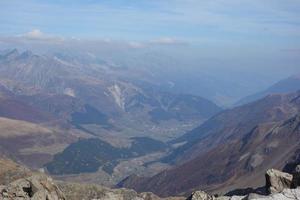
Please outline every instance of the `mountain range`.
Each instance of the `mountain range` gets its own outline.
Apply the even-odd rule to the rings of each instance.
[[[88,179],[95,182],[94,178],[103,175],[117,179],[108,181],[110,185],[132,173],[131,169],[141,173],[152,174],[165,167],[165,165],[153,161],[167,152],[171,148],[166,142],[191,129],[222,110],[219,106],[209,100],[195,95],[172,93],[161,89],[151,80],[145,80],[136,75],[148,73],[144,71],[136,71],[116,68],[103,61],[93,62],[61,55],[37,55],[29,51],[22,52],[15,50],[5,51],[0,55],[0,111],[1,123],[0,146],[1,152],[35,169],[43,168],[63,179],[70,174],[76,177],[83,173],[101,173]],[[138,158],[142,160],[137,169],[128,167],[136,164]],[[84,152],[84,145],[91,149],[94,144],[93,151]],[[76,156],[68,157],[78,151],[83,153]],[[145,162],[153,163],[144,168]],[[98,154],[99,149],[104,154]]]
[[[269,168],[277,168],[286,170],[299,164],[300,104],[299,81],[299,76],[293,76],[277,83],[265,91],[241,100],[238,106],[225,110],[210,100],[188,91],[184,93],[178,89],[169,89],[165,84],[167,80],[144,68],[120,67],[104,59],[90,59],[57,53],[53,54],[38,55],[29,51],[21,52],[16,49],[0,52],[0,155],[4,155],[33,169],[41,169],[58,180],[75,182],[96,183],[112,186],[132,188],[139,192],[152,192],[160,196],[185,195],[200,189],[213,193],[224,194],[229,191],[264,185],[264,172]]]
[[[119,186],[132,188],[138,191],[150,191],[163,196],[167,196],[171,194],[182,194],[199,189],[207,191],[221,193],[236,188],[251,187],[263,184],[263,175],[266,169],[272,167],[279,168],[283,168],[288,160],[297,153],[300,147],[299,139],[300,129],[300,119],[299,115],[300,103],[300,93],[270,95],[255,102],[221,112],[208,120],[198,127],[179,138],[172,141],[173,145],[177,144],[179,147],[162,160],[166,162],[176,163],[176,166],[166,170],[152,177],[143,177],[131,176],[121,182]]]
[[[2,87],[18,96],[18,98],[33,107],[37,107],[40,110],[62,118],[66,120],[72,121],[72,116],[75,116],[75,121],[80,124],[80,113],[85,113],[85,117],[90,114],[89,118],[96,114],[96,116],[103,115],[101,118],[105,121],[102,125],[106,126],[109,122],[117,129],[126,129],[129,125],[131,134],[135,136],[140,136],[141,131],[153,126],[155,130],[156,137],[159,137],[160,127],[173,121],[174,127],[177,122],[178,124],[177,128],[185,126],[190,127],[208,118],[221,110],[218,106],[208,100],[194,95],[174,94],[162,91],[149,81],[147,82],[137,78],[134,74],[142,72],[135,72],[112,68],[107,64],[90,64],[74,62],[69,62],[55,56],[42,56],[36,55],[28,51],[20,53],[16,49],[0,56],[0,74]],[[168,137],[168,133],[164,132],[160,137]],[[92,124],[94,123],[81,122],[84,124]],[[137,123],[131,121],[140,121],[137,127]]]

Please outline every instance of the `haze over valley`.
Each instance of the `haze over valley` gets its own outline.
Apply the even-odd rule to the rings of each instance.
[[[215,200],[229,199],[300,199],[300,155],[300,78],[299,35],[300,5],[297,1],[289,0],[284,4],[278,0],[270,1],[246,0],[243,4],[235,0],[197,1],[142,1],[122,2],[117,0],[109,1],[38,1],[32,0],[25,2],[16,0],[0,2],[0,187],[0,199],[95,199],[114,200],[130,199],[141,200],[178,199]]]

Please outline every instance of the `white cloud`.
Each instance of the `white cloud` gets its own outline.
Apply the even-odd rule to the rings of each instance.
[[[167,37],[163,37],[165,38],[160,38],[153,40],[150,42],[151,44],[164,45],[180,45],[187,44],[186,42],[173,38]]]
[[[33,30],[24,34],[23,36],[31,39],[40,39],[46,37],[46,35],[38,29],[33,29]]]
[[[146,46],[144,44],[139,42],[133,42],[135,41],[131,42],[128,43],[130,47],[135,48],[143,48]]]
[[[19,35],[21,38],[29,40],[37,40],[50,41],[54,42],[55,41],[57,42],[62,41],[65,39],[61,37],[60,37],[47,34],[38,29],[34,29],[26,33]]]

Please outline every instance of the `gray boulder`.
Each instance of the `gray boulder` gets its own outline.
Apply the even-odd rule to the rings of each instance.
[[[265,175],[266,177],[266,186],[270,194],[282,192],[285,188],[292,188],[293,180],[293,175],[286,173],[282,172],[278,170],[272,169],[268,169]]]
[[[189,198],[186,200],[214,200],[215,198],[211,195],[210,195],[203,191],[195,191],[197,192],[193,192]]]
[[[0,186],[0,199],[7,200],[15,199],[18,200],[65,200],[65,198],[63,194],[55,184],[54,184],[52,179],[44,175],[38,174],[26,178],[22,178],[15,181],[11,183],[6,186]]]

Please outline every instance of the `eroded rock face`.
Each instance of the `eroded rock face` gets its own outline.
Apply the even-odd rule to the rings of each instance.
[[[271,194],[276,193],[283,191],[283,189],[288,188],[292,188],[293,179],[293,175],[286,173],[273,169],[269,169],[266,173],[266,186]]]
[[[11,183],[6,186],[0,186],[0,199],[7,200],[15,199],[22,200],[65,200],[65,198],[63,194],[55,184],[54,184],[52,179],[42,174],[37,174],[31,176],[27,178],[22,178],[15,181]]]

